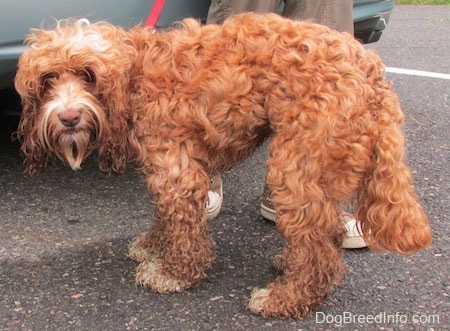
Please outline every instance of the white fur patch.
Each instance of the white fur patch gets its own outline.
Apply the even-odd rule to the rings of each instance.
[[[186,288],[191,286],[189,283],[180,280],[172,276],[163,273],[163,262],[160,256],[154,253],[150,253],[143,247],[141,243],[145,238],[147,234],[143,234],[132,241],[129,246],[128,256],[141,264],[136,269],[135,280],[137,284],[160,293],[181,292]]]
[[[263,288],[264,289],[259,289],[255,288],[252,292],[251,297],[248,303],[248,307],[250,311],[256,314],[260,314],[264,309],[265,303],[266,303],[268,299],[270,294],[270,290]]]
[[[140,264],[136,269],[135,281],[138,284],[145,287],[157,292],[162,293],[181,292],[190,285],[180,280],[165,274],[162,271],[163,267],[162,260],[156,257],[152,260],[146,260],[140,263]]]
[[[90,24],[89,19],[84,18],[77,21],[74,26],[75,28],[75,33],[65,40],[64,41],[64,47],[69,48],[72,52],[76,53],[83,50],[90,49],[94,52],[104,52],[108,50],[112,46],[111,42],[107,41],[99,32],[92,28],[89,28]]]
[[[104,39],[102,35],[96,31],[92,30],[81,31],[81,29],[78,33],[69,38],[68,43],[72,45],[70,47],[72,51],[77,52],[82,50],[88,48],[95,52],[105,52],[111,47],[111,43]]]

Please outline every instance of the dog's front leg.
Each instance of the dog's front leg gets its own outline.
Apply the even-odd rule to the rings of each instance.
[[[196,162],[190,160],[180,149],[177,153],[170,155],[166,154],[160,159],[161,163],[167,165],[156,168],[153,175],[147,178],[148,185],[156,199],[156,221],[151,231],[135,240],[130,246],[129,256],[141,263],[136,270],[136,282],[145,287],[161,293],[178,292],[190,287],[196,286],[202,278],[206,277],[206,270],[211,264],[214,258],[213,243],[207,232],[207,222],[204,211],[208,191],[210,183],[209,178],[205,172]],[[174,165],[174,160],[180,161]]]

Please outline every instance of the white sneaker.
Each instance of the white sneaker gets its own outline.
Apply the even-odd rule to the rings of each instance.
[[[354,249],[367,247],[367,245],[363,237],[362,238],[362,233],[361,224],[355,220],[355,218],[350,214],[342,211],[341,217],[341,221],[345,223],[346,233],[343,240],[343,248],[348,249]]]
[[[220,212],[223,200],[223,195],[222,180],[220,175],[216,175],[211,178],[211,186],[208,192],[208,198],[209,200],[205,207],[205,212],[207,220],[211,220],[215,218]]]

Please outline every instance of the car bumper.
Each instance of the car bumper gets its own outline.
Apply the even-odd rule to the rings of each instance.
[[[379,40],[381,36],[383,31],[386,27],[388,21],[390,17],[390,11],[385,11],[387,12],[380,13],[379,16],[373,17],[363,20],[356,22],[354,22],[355,38],[366,44],[375,42]]]
[[[395,0],[384,0],[380,1],[368,0],[355,0],[353,7],[353,17],[355,38],[364,43],[371,43],[379,40],[383,31],[385,28],[395,4]]]

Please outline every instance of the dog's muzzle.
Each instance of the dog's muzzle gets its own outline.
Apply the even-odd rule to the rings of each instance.
[[[95,103],[84,100],[82,103],[74,104],[62,110],[61,104],[55,103],[50,103],[41,123],[40,135],[40,139],[42,143],[49,151],[54,153],[57,157],[65,162],[74,170],[79,169],[85,158],[94,150],[102,136],[104,120],[100,109]]]

